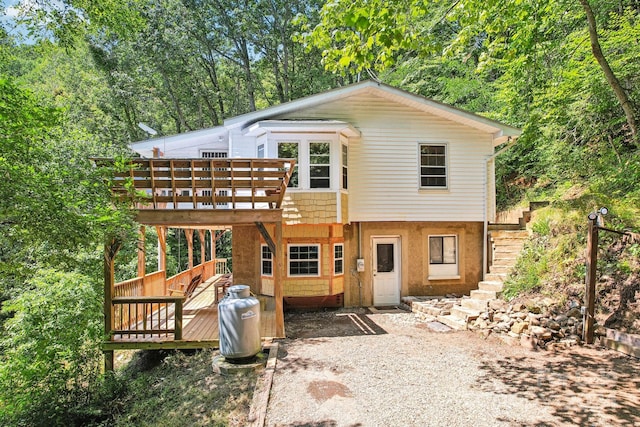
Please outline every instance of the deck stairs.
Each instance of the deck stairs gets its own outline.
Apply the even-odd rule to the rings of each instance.
[[[466,330],[468,323],[478,318],[481,313],[488,310],[490,301],[498,298],[503,288],[503,283],[507,276],[513,269],[517,259],[525,243],[529,237],[529,232],[521,227],[509,226],[501,227],[502,223],[491,226],[490,239],[492,261],[484,280],[479,282],[477,290],[472,290],[469,296],[464,296],[453,304],[446,313],[436,316],[437,321],[457,330]]]

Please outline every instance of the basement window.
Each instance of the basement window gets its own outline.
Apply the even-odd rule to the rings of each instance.
[[[456,235],[438,235],[434,236],[429,236],[429,279],[454,279],[459,278],[458,255],[458,240]]]
[[[261,276],[273,276],[273,260],[271,251],[267,245],[261,245]]]

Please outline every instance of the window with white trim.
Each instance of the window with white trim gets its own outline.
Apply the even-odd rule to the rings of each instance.
[[[271,251],[267,245],[261,245],[261,276],[273,276],[273,259]]]
[[[289,254],[288,259],[288,276],[320,276],[320,245],[288,245],[288,250]]]
[[[298,174],[299,168],[299,142],[278,142],[278,158],[282,158],[295,159],[296,163],[288,185],[288,187],[293,188],[299,187],[299,178]]]
[[[201,158],[213,159],[214,158],[226,158],[228,157],[227,152],[215,151],[201,151]]]
[[[341,188],[346,190],[347,188],[348,190],[348,147],[346,144],[342,144],[342,154],[341,159],[342,165]]]
[[[454,277],[459,275],[458,260],[458,239],[456,235],[436,235],[428,237],[429,241],[429,277]]]
[[[309,142],[309,180],[310,188],[330,188],[330,142],[322,141]]]
[[[447,173],[447,148],[446,144],[419,144],[420,168],[420,188],[447,188],[448,184]]]
[[[334,275],[342,275],[344,272],[344,244],[334,244]]]

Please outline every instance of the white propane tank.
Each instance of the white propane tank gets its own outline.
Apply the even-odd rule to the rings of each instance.
[[[227,293],[218,305],[219,338],[220,354],[228,359],[246,359],[254,356],[261,351],[260,322],[260,305],[259,300],[250,294],[250,287],[246,285],[235,285],[228,288]]]

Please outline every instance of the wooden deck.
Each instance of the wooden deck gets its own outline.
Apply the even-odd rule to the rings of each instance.
[[[221,292],[221,282],[225,280],[231,281],[231,277],[218,275],[211,278],[197,287],[192,296],[184,304],[182,316],[182,340],[175,340],[173,334],[162,334],[114,335],[111,340],[103,344],[104,350],[129,349],[178,349],[215,348],[219,347],[218,314],[216,292]],[[269,340],[276,336],[275,311],[261,310],[260,324],[262,340]],[[151,314],[146,321],[147,329],[160,329],[154,324],[155,314]],[[169,312],[167,324],[163,326],[173,329],[175,325],[175,313]],[[140,325],[134,329],[145,330]],[[219,298],[224,297],[220,293]]]

